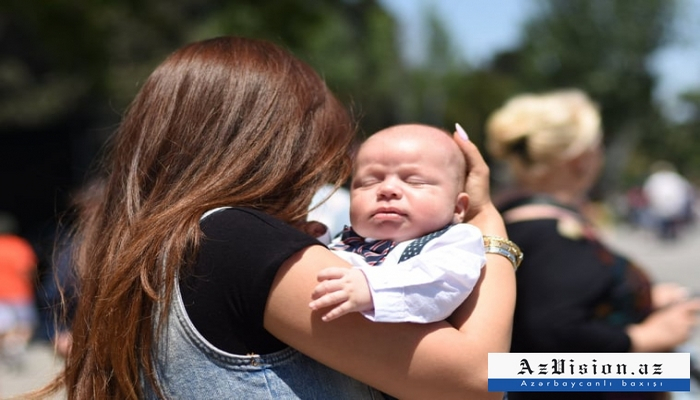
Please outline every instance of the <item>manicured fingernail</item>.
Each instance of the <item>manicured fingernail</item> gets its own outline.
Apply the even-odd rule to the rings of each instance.
[[[455,126],[458,133],[461,138],[466,141],[469,141],[469,138],[466,132],[461,126],[459,123],[456,123]]]

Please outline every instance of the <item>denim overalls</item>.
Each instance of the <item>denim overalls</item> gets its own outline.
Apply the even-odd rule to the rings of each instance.
[[[176,283],[168,320],[158,341],[154,362],[157,374],[157,380],[165,396],[169,399],[247,399],[328,399],[341,400],[384,399],[382,393],[371,387],[323,365],[291,348],[264,355],[243,356],[227,353],[214,347],[199,334],[186,314],[179,288]],[[157,399],[153,388],[144,383],[144,391],[147,399]]]

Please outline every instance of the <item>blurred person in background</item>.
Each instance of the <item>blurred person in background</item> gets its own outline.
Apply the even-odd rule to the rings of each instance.
[[[673,240],[677,238],[680,230],[694,219],[693,210],[695,198],[695,192],[692,186],[676,169],[670,162],[661,160],[651,165],[650,169],[651,173],[643,184],[643,191],[647,202],[648,212],[658,237],[663,240]]]
[[[76,291],[72,260],[72,253],[73,249],[67,238],[57,243],[56,254],[52,256],[51,270],[42,277],[37,295],[38,299],[41,328],[40,337],[50,342],[59,356],[66,357],[71,348],[72,338],[69,327],[74,311]]]
[[[15,234],[18,230],[16,219],[10,213],[0,212],[0,362],[4,362],[14,367],[21,367],[22,359],[26,347],[32,336],[38,320],[35,302],[34,283],[37,271],[37,257],[31,244],[25,239]]]
[[[637,185],[630,188],[625,192],[623,201],[621,201],[621,207],[618,208],[618,213],[624,216],[626,221],[633,227],[643,229],[651,229],[651,219],[648,212],[648,201],[641,186]]]
[[[79,212],[92,212],[103,200],[102,195],[104,190],[105,178],[94,178],[72,192],[69,201],[69,208],[60,218],[54,234],[52,250],[48,256],[51,269],[43,274],[37,295],[39,308],[40,322],[40,337],[51,342],[58,356],[66,357],[72,345],[72,337],[70,326],[74,316],[78,293],[77,288],[77,277],[75,273],[74,258],[76,247],[72,229]]]
[[[696,313],[700,310],[700,299],[688,299],[688,290],[676,284],[653,285],[647,273],[628,258],[616,253],[604,244],[582,211],[588,205],[588,194],[598,177],[603,164],[602,124],[598,108],[583,91],[572,89],[538,94],[524,94],[513,97],[491,115],[487,123],[487,147],[494,158],[503,161],[514,181],[512,187],[496,203],[503,214],[509,237],[518,244],[526,255],[517,273],[517,298],[511,351],[528,353],[549,352],[662,352],[671,351],[688,340],[697,321]],[[654,399],[667,397],[666,393],[622,393],[583,392],[566,394],[566,399]],[[562,399],[562,393],[513,392],[508,394],[509,400],[534,399]]]

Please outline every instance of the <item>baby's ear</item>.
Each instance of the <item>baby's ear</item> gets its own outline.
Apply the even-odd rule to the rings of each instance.
[[[469,206],[469,198],[468,194],[464,192],[460,192],[457,197],[455,204],[454,216],[453,221],[455,223],[459,223],[464,222],[464,218],[466,217]]]

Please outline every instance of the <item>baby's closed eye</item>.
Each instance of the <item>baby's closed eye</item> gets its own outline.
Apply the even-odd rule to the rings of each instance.
[[[412,176],[405,179],[405,182],[413,186],[421,186],[430,184],[430,181],[422,177],[418,176]]]

